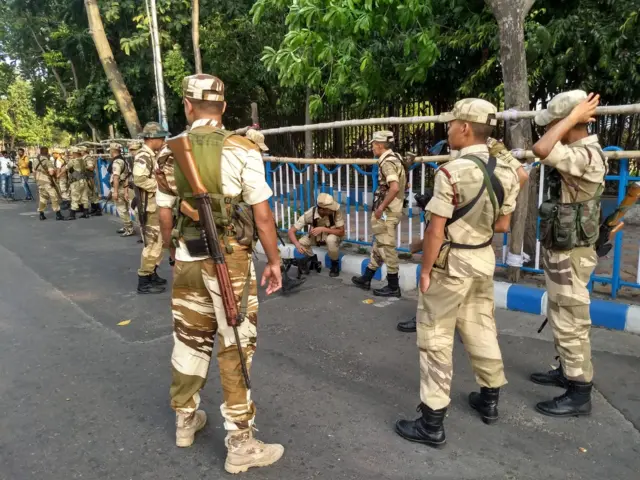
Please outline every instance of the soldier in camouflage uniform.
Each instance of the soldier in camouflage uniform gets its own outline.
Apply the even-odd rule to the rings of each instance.
[[[67,162],[64,149],[58,148],[53,148],[53,155],[54,163],[56,170],[56,175],[57,181],[62,197],[62,203],[61,207],[66,209],[70,207],[70,197],[68,177],[67,171],[63,169]]]
[[[100,216],[103,214],[99,204],[99,198],[96,187],[95,174],[96,176],[96,157],[91,155],[87,147],[82,146],[80,149],[83,156],[83,161],[85,165],[86,185],[88,200],[91,206],[89,214],[95,216]]]
[[[61,171],[68,173],[71,203],[70,214],[67,220],[76,220],[76,212],[82,212],[81,218],[88,218],[89,204],[87,193],[85,168],[82,154],[79,147],[71,147],[69,150],[71,157]]]
[[[178,219],[176,260],[172,298],[174,325],[174,348],[172,358],[173,381],[170,389],[171,403],[176,412],[176,445],[186,448],[193,443],[195,433],[206,425],[206,413],[199,409],[200,392],[206,381],[216,335],[218,343],[217,355],[224,398],[221,410],[227,432],[225,442],[228,452],[224,468],[231,473],[240,473],[252,467],[264,467],[274,463],[282,456],[284,449],[281,445],[262,443],[255,438],[253,426],[256,408],[243,379],[234,334],[225,317],[213,260],[205,253],[195,250],[199,235],[197,226],[180,214]],[[253,212],[260,240],[268,257],[268,261],[261,284],[269,283],[267,295],[277,291],[282,284],[274,221],[268,201],[272,193],[265,179],[264,166],[257,146],[246,138],[223,132],[222,115],[225,108],[223,83],[214,76],[200,74],[185,78],[183,85],[185,114],[191,126],[190,135],[199,135],[206,146],[194,151],[195,159],[209,192],[229,198],[239,209],[241,205]],[[238,330],[244,355],[250,370],[256,347],[258,303],[256,274],[252,259],[252,247],[237,236],[240,232],[234,220],[232,229],[219,230],[222,247],[240,311],[247,312]],[[169,159],[163,164],[168,181],[159,183],[158,204],[168,214],[161,216],[163,236],[167,246],[171,241],[171,216],[169,210],[179,201],[189,201],[188,187],[179,168]],[[201,159],[202,148],[211,148],[210,155]]]
[[[556,350],[560,359],[560,367],[547,373],[534,373],[530,379],[537,384],[557,386],[568,389],[563,395],[537,404],[536,409],[545,415],[557,417],[590,415],[593,372],[591,357],[590,333],[591,321],[589,308],[590,302],[588,283],[597,263],[597,256],[594,246],[598,238],[600,214],[600,199],[608,166],[597,136],[588,134],[588,123],[593,121],[600,96],[577,90],[556,95],[548,104],[548,108],[535,117],[536,124],[548,127],[545,134],[532,148],[544,165],[552,168],[548,182],[550,198],[540,207],[540,240],[543,247],[543,262],[548,298],[547,316],[553,331]]]
[[[339,248],[345,233],[345,221],[339,204],[327,193],[318,194],[317,206],[306,211],[288,231],[288,237],[300,253],[309,256],[313,256],[312,246],[321,245],[326,245],[331,262],[330,277],[339,277],[339,261],[340,255]],[[301,231],[308,225],[312,226],[310,232],[298,240],[295,233]]]
[[[138,283],[137,292],[143,294],[155,294],[164,292],[167,281],[157,274],[157,267],[161,264],[163,249],[156,200],[157,183],[155,175],[156,163],[156,154],[163,146],[165,137],[169,135],[158,122],[149,122],[145,126],[141,135],[144,142],[143,147],[135,154],[133,170],[133,181],[137,189],[137,196],[138,208],[147,219],[139,219],[143,233],[144,248],[141,255],[141,263],[138,272]]]
[[[56,173],[55,167],[49,155],[47,147],[41,147],[38,159],[34,162],[33,167],[34,174],[39,193],[39,203],[38,210],[40,220],[46,220],[44,213],[48,202],[51,202],[52,209],[56,214],[56,220],[65,220],[60,211],[58,194],[52,183]]]
[[[357,286],[365,290],[369,290],[371,281],[377,270],[386,262],[388,286],[373,291],[374,295],[384,297],[401,297],[401,291],[399,285],[399,260],[396,248],[396,232],[402,213],[407,177],[401,156],[392,150],[394,139],[393,133],[389,131],[382,131],[374,133],[371,143],[374,155],[378,160],[378,187],[374,195],[373,213],[371,219],[371,230],[374,236],[374,242],[371,253],[370,262],[363,275],[359,277],[353,277],[352,282]]]
[[[502,142],[490,137],[487,141],[488,152],[499,161],[508,164],[514,171],[519,178],[520,189],[522,189],[528,180],[529,176],[523,165],[519,160],[515,158]],[[397,324],[397,329],[404,333],[414,333],[417,329],[416,316],[410,320],[401,322]],[[422,251],[422,241],[410,246],[411,253],[414,254]],[[453,151],[452,156],[459,155],[459,152]]]
[[[111,196],[116,206],[117,212],[119,217],[123,223],[123,227],[117,231],[122,237],[126,237],[134,235],[134,230],[129,209],[130,191],[130,185],[132,181],[132,173],[129,165],[122,156],[122,148],[120,144],[116,143],[111,143],[109,148],[110,150],[111,162],[109,168],[110,174]]]
[[[424,238],[417,317],[417,343],[419,348],[421,376],[420,391],[422,416],[414,421],[401,420],[396,423],[396,432],[406,439],[436,447],[444,446],[446,440],[443,423],[450,400],[450,391],[453,372],[452,355],[455,330],[459,332],[482,391],[470,393],[469,402],[487,424],[497,422],[499,390],[506,382],[500,349],[498,344],[494,314],[493,276],[495,268],[495,254],[491,245],[494,232],[507,232],[520,188],[516,171],[508,163],[490,156],[486,142],[497,122],[495,106],[481,99],[466,99],[457,102],[452,112],[443,114],[443,121],[449,122],[449,143],[453,149],[460,149],[460,157],[439,168],[434,179],[434,193],[426,208],[429,218]]]

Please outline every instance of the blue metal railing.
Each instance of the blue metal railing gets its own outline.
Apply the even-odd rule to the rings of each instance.
[[[270,161],[265,157],[265,167],[267,182],[274,192],[274,196],[270,200],[272,208],[279,214],[280,228],[286,230],[284,215],[284,208],[289,214],[291,207],[298,215],[313,207],[318,194],[325,192],[332,194],[336,200],[344,206],[345,215],[349,223],[351,215],[356,215],[356,235],[348,235],[344,242],[366,246],[372,245],[372,236],[370,232],[363,239],[359,228],[358,214],[362,212],[364,223],[369,221],[367,216],[371,211],[367,195],[376,191],[378,180],[378,166],[374,164],[368,171],[355,164],[345,165],[338,165],[331,169],[324,165],[302,165],[290,163],[278,163]],[[611,285],[611,296],[615,299],[621,287],[640,288],[640,283],[626,281],[621,278],[624,232],[617,232],[613,254],[613,267],[611,276],[593,275],[590,284],[591,289],[594,282]],[[634,177],[629,174],[629,159],[619,159],[619,175],[606,175],[606,181],[618,183],[617,205],[625,198],[628,181],[640,181],[640,177]],[[415,212],[420,225],[418,232],[409,229],[407,243],[398,241],[397,251],[408,252],[408,245],[415,235],[419,235],[424,223],[424,213],[415,211],[413,204],[413,193],[417,192],[416,185],[412,185],[407,214],[412,220]],[[521,267],[523,271],[538,274],[543,274],[537,254],[533,267]],[[283,179],[282,170],[288,168],[293,172],[293,181],[289,180],[286,187],[279,182]],[[344,166],[347,180],[340,185],[340,177],[337,183],[331,179],[332,175],[341,175]],[[410,178],[416,178],[414,171],[423,164],[414,164],[410,170]],[[536,239],[539,253],[539,217],[536,224]],[[504,252],[508,244],[508,234],[504,234],[502,243]],[[606,147],[604,151],[620,151],[620,147]],[[365,178],[370,180],[371,189],[363,187]],[[426,167],[437,169],[438,165],[434,163],[425,163]],[[503,259],[499,259],[496,266],[507,267]],[[352,168],[354,180],[360,177],[363,181],[349,181]],[[541,179],[539,188],[544,188],[544,178]],[[327,174],[330,178],[330,184],[326,180]],[[301,182],[295,177],[305,179]]]

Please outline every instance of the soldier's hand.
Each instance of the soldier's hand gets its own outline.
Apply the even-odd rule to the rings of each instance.
[[[417,253],[422,251],[423,247],[423,243],[422,240],[416,240],[410,243],[410,252],[413,254]]]
[[[306,252],[304,247],[299,243],[296,246],[297,251],[302,254],[305,254]]]
[[[268,296],[274,293],[281,289],[282,285],[282,276],[280,264],[278,263],[277,265],[267,264],[264,270],[261,282],[261,287],[267,286],[266,292]]]
[[[384,212],[381,208],[379,208],[375,210],[374,214],[376,218],[376,219],[380,220]]]
[[[327,229],[324,227],[314,227],[310,232],[312,236],[318,236],[325,232]]]
[[[117,192],[113,192],[112,195],[112,199],[116,202],[118,201],[119,197]]]
[[[420,278],[420,290],[422,294],[426,293],[429,288],[430,284],[430,272],[428,273],[422,272]]]
[[[571,115],[576,124],[584,124],[594,122],[596,109],[600,102],[600,94],[590,93],[587,98],[575,107],[571,113]]]

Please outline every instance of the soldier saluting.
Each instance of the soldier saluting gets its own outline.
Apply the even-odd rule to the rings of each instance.
[[[373,211],[371,218],[371,230],[374,236],[374,240],[369,264],[362,276],[352,278],[352,282],[361,289],[369,290],[372,279],[378,269],[386,262],[388,286],[373,291],[374,295],[384,297],[401,297],[401,291],[399,285],[399,260],[396,248],[396,232],[402,213],[406,183],[406,172],[400,156],[392,150],[394,139],[393,132],[387,131],[375,132],[371,141],[373,153],[378,160],[378,187],[374,195]]]
[[[563,395],[537,404],[536,409],[543,414],[556,417],[586,415],[590,414],[593,371],[591,359],[590,333],[591,321],[589,309],[590,298],[587,286],[597,263],[597,256],[594,247],[599,235],[600,197],[604,188],[604,179],[608,166],[597,136],[588,134],[588,123],[593,122],[600,96],[579,90],[559,94],[550,101],[547,108],[535,117],[536,124],[548,127],[545,134],[532,148],[543,164],[553,168],[549,181],[549,199],[540,207],[540,240],[543,247],[543,265],[548,296],[547,316],[552,328],[557,352],[560,358],[560,367],[547,373],[534,373],[530,379],[537,384],[556,386],[568,389]]]

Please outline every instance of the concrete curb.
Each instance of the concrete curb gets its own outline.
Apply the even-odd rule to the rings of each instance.
[[[542,289],[498,281],[494,281],[495,306],[498,308],[540,315],[545,315],[547,308],[547,292]],[[602,300],[592,300],[590,310],[593,325],[605,328],[640,334],[640,306]],[[340,254],[341,271],[349,275],[362,275],[369,262],[369,258],[363,255],[347,254]],[[420,276],[421,266],[416,264],[401,264],[399,277],[401,289],[408,291],[417,290]],[[292,244],[279,245],[282,258],[303,258]],[[330,260],[326,249],[314,246],[313,251],[324,263],[326,268],[330,268]],[[379,281],[386,280],[387,270],[384,265],[373,278]],[[117,212],[114,205],[110,201],[106,210],[109,214],[117,216]],[[256,249],[258,253],[265,254],[262,246],[258,243]],[[103,200],[100,206],[104,206]]]

